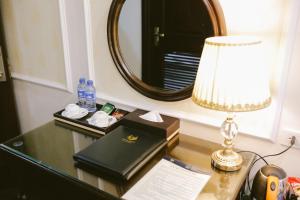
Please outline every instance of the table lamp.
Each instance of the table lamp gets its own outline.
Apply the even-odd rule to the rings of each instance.
[[[233,150],[233,140],[236,136],[238,132],[238,127],[234,119],[234,113],[238,112],[253,111],[267,107],[271,102],[267,69],[263,64],[260,50],[261,42],[254,37],[238,36],[219,36],[207,38],[203,49],[193,90],[192,99],[196,104],[209,109],[228,112],[227,118],[223,123],[221,127],[221,132],[224,138],[223,149],[214,152],[211,156],[211,163],[216,168],[225,171],[235,171],[240,169],[243,161],[242,156]]]

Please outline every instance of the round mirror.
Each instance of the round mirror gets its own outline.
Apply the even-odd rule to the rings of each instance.
[[[111,6],[108,21],[108,39],[110,51],[113,59],[120,73],[131,86],[144,95],[154,99],[166,101],[176,101],[191,97],[194,82],[205,38],[218,35],[225,35],[226,31],[223,13],[217,0],[114,0]]]

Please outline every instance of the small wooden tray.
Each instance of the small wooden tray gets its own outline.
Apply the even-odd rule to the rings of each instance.
[[[107,134],[108,133],[119,125],[119,123],[122,118],[118,119],[118,121],[111,125],[107,127],[103,128],[98,127],[93,125],[90,125],[87,120],[89,118],[96,112],[100,110],[103,105],[99,104],[96,105],[97,109],[95,112],[87,113],[89,114],[84,117],[80,119],[72,119],[62,116],[63,109],[53,114],[55,120],[63,122],[80,128],[97,133],[103,135]],[[119,111],[124,112],[124,116],[130,112],[120,109],[118,109]],[[116,110],[117,109],[115,109],[112,113]]]

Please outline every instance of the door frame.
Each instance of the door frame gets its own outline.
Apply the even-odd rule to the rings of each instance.
[[[2,14],[0,9],[0,14],[1,18],[0,23],[0,46],[2,53],[2,61],[0,59],[0,63],[1,62],[3,62],[4,68],[4,72],[6,77],[6,81],[2,82],[0,82],[0,90],[2,94],[4,94],[0,99],[0,105],[1,109],[0,118],[1,124],[0,131],[1,129],[0,138],[0,142],[3,142],[9,139],[17,136],[21,134],[19,120],[17,112],[13,83],[11,77],[9,69],[9,65],[7,59],[8,58],[7,49],[5,41],[4,28]]]

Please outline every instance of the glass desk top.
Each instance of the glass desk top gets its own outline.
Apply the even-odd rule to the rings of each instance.
[[[199,195],[197,199],[215,200],[236,199],[241,188],[244,182],[251,165],[256,156],[248,153],[242,153],[244,160],[242,168],[239,171],[227,173],[215,170],[211,166],[210,154],[214,151],[222,147],[217,144],[182,134],[180,134],[169,142],[167,149],[156,156],[150,161],[135,175],[125,184],[119,185],[101,178],[93,173],[77,168],[73,159],[73,155],[86,147],[101,137],[103,137],[94,133],[55,121],[52,121],[27,133],[10,140],[1,145],[1,148],[44,167],[52,170],[66,177],[79,180],[92,186],[97,190],[101,190],[111,194],[117,197],[121,196],[137,182],[148,171],[159,161],[162,157],[166,153],[172,157],[194,166],[200,170],[211,174],[211,178]]]

